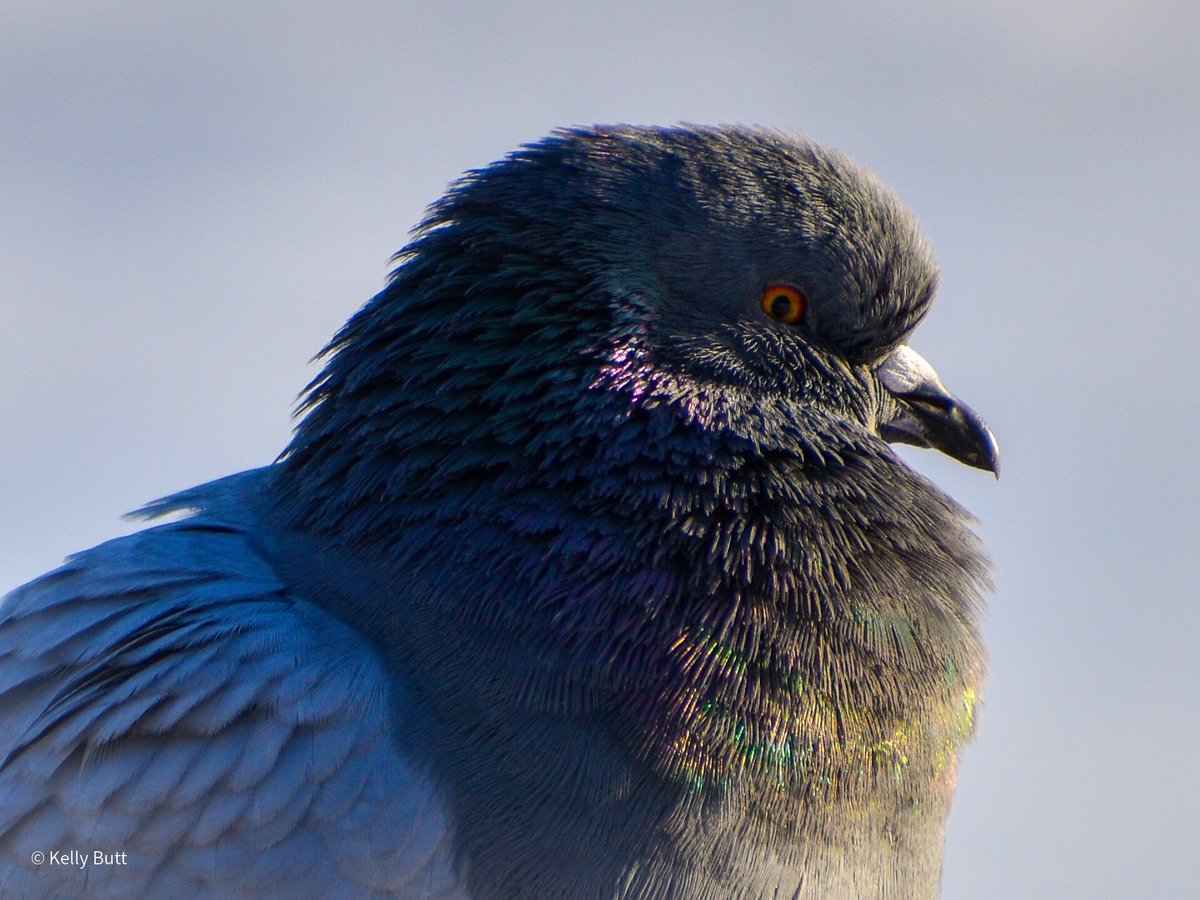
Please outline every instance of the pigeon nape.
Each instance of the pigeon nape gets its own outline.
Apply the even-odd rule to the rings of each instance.
[[[937,896],[958,751],[973,731],[987,661],[978,624],[990,569],[968,513],[894,454],[890,441],[934,448],[968,465],[998,473],[998,445],[987,426],[907,343],[937,292],[939,268],[913,216],[883,183],[840,153],[798,137],[745,127],[593,127],[559,131],[455,182],[416,229],[388,283],[334,337],[303,399],[294,438],[276,462],[151,503],[141,515],[182,514],[84,552],[5,597],[0,608],[0,896],[237,896],[446,898],[925,898]]]

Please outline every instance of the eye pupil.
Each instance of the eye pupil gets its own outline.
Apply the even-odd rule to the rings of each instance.
[[[777,294],[771,301],[771,312],[776,318],[785,319],[790,317],[793,313],[793,302],[786,294]]]

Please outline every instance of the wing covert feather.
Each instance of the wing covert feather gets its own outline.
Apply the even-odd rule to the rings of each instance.
[[[356,632],[288,590],[242,528],[199,518],[164,525],[98,546],[3,599],[0,616],[0,895],[33,897],[180,895],[462,897],[453,861],[451,824],[433,783],[398,752],[391,736],[399,691],[375,652]],[[123,863],[96,864],[94,852],[125,854]],[[45,855],[40,866],[31,862],[35,850]]]

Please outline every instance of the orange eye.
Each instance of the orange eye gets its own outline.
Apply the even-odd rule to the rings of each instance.
[[[771,316],[781,321],[791,325],[797,324],[803,317],[806,306],[805,297],[796,289],[788,285],[770,285],[763,292],[761,306]]]

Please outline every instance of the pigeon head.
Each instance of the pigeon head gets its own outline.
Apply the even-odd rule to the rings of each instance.
[[[639,132],[607,134],[588,151],[598,190],[591,203],[612,204],[613,216],[586,224],[609,232],[609,240],[595,243],[607,252],[604,266],[614,291],[643,298],[643,316],[661,365],[677,366],[700,380],[740,382],[758,391],[793,390],[818,403],[819,369],[838,360],[837,369],[879,361],[906,338],[929,307],[939,276],[932,256],[914,221],[881,183],[836,152],[766,133],[731,131],[666,131],[647,141]]]
[[[328,518],[351,507],[367,518],[388,513],[362,507],[379,498],[430,494],[442,474],[454,474],[453,456],[492,455],[469,464],[498,470],[545,447],[559,460],[558,431],[575,441],[605,428],[601,408],[623,421],[631,408],[664,404],[701,429],[740,435],[750,442],[790,444],[818,461],[824,452],[811,429],[820,424],[841,434],[936,447],[973,466],[998,469],[996,444],[984,422],[942,386],[931,366],[904,344],[933,301],[938,267],[914,218],[878,179],[835,151],[773,133],[732,128],[613,128],[564,131],[467,176],[431,209],[387,288],[351,320],[326,350],[330,364],[309,389],[306,417],[288,454],[294,470],[305,469],[311,516]],[[438,462],[419,458],[433,437]],[[327,492],[336,485],[341,497],[330,507]]]
[[[988,570],[965,512],[891,452],[889,440],[935,447],[971,465],[996,470],[996,444],[983,420],[951,394],[906,341],[933,301],[939,270],[913,217],[881,182],[837,152],[778,134],[734,128],[621,128],[564,130],[465,177],[431,208],[387,285],[334,337],[282,466],[282,503],[296,526],[383,562],[405,590],[404,608],[371,613],[438,687],[448,721],[458,708],[505,711],[508,734],[514,702],[578,714],[603,709],[636,757],[683,784],[724,787],[753,772],[763,828],[803,828],[795,796],[887,794],[891,829],[909,808],[944,815],[954,747],[967,736],[984,663],[975,618]]]

